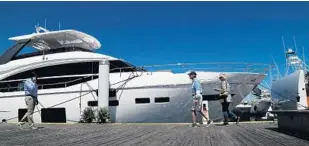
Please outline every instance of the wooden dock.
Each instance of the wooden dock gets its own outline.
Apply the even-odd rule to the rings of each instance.
[[[51,146],[60,145],[70,145],[79,146],[91,145],[89,146],[100,145],[114,146],[118,145],[129,146],[144,146],[148,145],[155,146],[169,145],[180,146],[252,146],[309,146],[309,136],[307,135],[287,134],[279,131],[276,124],[272,123],[241,123],[238,125],[233,124],[226,126],[221,126],[213,124],[209,127],[200,127],[194,128],[187,126],[190,124],[44,124],[38,125],[40,128],[36,130],[31,130],[26,127],[22,130],[17,127],[16,124],[10,124],[0,123],[0,146],[33,145]]]

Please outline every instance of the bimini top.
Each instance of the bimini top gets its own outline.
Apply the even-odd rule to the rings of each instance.
[[[30,46],[39,50],[44,50],[61,48],[66,47],[77,47],[90,50],[97,49],[99,49],[101,46],[100,42],[95,38],[94,37],[82,32],[75,30],[65,30],[53,31],[49,31],[41,27],[36,27],[36,29],[37,33],[9,38],[9,40],[16,41],[17,43],[20,42],[25,42],[31,40],[26,46]],[[41,33],[40,30],[44,30]]]

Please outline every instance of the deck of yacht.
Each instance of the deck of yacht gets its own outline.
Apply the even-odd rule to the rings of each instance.
[[[292,134],[284,133],[277,129],[277,124],[271,123],[241,123],[238,125],[233,124],[226,126],[221,126],[213,124],[209,127],[190,128],[187,124],[44,124],[38,125],[40,128],[36,130],[25,129],[21,130],[14,124],[6,124],[2,123],[0,126],[0,146],[23,145],[40,145],[45,146],[49,145],[53,146],[58,145],[79,145],[83,146],[88,145],[106,145],[110,146],[115,145],[122,145],[127,146],[132,145],[136,146],[138,145],[142,146],[149,145],[155,146],[168,145],[181,145],[186,146],[190,145],[199,146],[235,146],[233,145],[272,146],[282,145],[291,146],[302,146],[309,145],[309,139],[308,135]]]

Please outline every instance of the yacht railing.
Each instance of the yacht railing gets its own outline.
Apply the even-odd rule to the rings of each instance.
[[[43,87],[54,86],[60,85],[58,86],[63,87],[69,87],[67,86],[75,82],[80,81],[84,79],[92,77],[91,78],[91,80],[98,76],[98,74],[84,74],[80,75],[66,75],[60,76],[42,77],[37,79],[41,81],[43,80],[52,79],[57,79],[70,78],[74,77],[75,79],[77,76],[77,79],[70,80],[68,81],[64,81],[56,83],[40,84],[38,84],[38,88],[41,89],[47,89]],[[12,87],[10,87],[0,88],[0,91],[9,91],[15,89],[18,91],[22,91],[23,87],[21,83],[27,79],[18,79],[16,80],[10,80],[0,81],[0,85],[2,83],[7,83],[18,82],[18,86]],[[60,86],[61,85],[63,86]]]
[[[77,58],[71,59],[73,58],[59,59],[53,59],[54,65],[59,65],[72,63],[76,63],[76,60],[80,60],[77,62],[90,62],[103,60],[108,58],[100,57],[102,58]],[[29,66],[44,67],[42,66],[46,67],[44,61],[40,62],[36,62],[25,65],[27,66],[19,67],[20,66],[9,68],[11,69],[4,70],[0,70],[0,73],[3,74],[11,72],[17,69],[21,69],[24,70],[24,68],[29,68]]]
[[[51,79],[63,78],[76,77],[83,77],[87,76],[85,77],[94,76],[98,76],[98,74],[80,74],[78,75],[66,75],[58,76],[42,77],[38,77],[38,80]],[[15,80],[6,80],[0,81],[0,83],[13,82],[24,81],[27,79],[17,79]]]
[[[149,65],[130,67],[124,67],[114,68],[110,70],[113,71],[117,70],[121,72],[121,70],[126,69],[136,68],[145,69],[149,72],[162,71],[180,72],[195,71],[203,71],[224,72],[244,72],[261,73],[265,73],[269,72],[272,67],[273,69],[273,65],[258,63],[253,63],[233,62],[210,62],[206,63],[179,63],[173,64],[153,65]]]
[[[175,72],[175,73],[191,71],[203,71],[226,72],[243,72],[260,73],[267,74],[267,72],[271,71],[272,65],[255,63],[243,63],[239,62],[237,63],[181,63],[173,64],[155,65],[137,66],[123,67],[119,67],[111,69],[110,68],[110,72],[115,73],[120,73],[120,76],[123,70],[134,69],[132,72],[144,72],[143,69],[147,69],[147,72],[166,71]],[[80,80],[82,80],[91,77],[90,81],[91,80],[98,76],[98,73],[91,74],[68,75],[57,76],[43,77],[38,78],[39,81],[51,79],[78,78],[67,81],[63,81],[56,83],[43,84],[39,84],[39,89],[45,89],[49,87],[47,86],[52,86],[67,87],[72,84],[76,82],[84,82]],[[12,83],[13,82],[18,82],[18,86],[12,87],[8,87],[0,88],[0,92],[5,92],[16,91],[20,91],[24,88],[21,83],[26,79],[18,79],[14,80],[6,80],[0,81],[0,84]],[[212,66],[210,67],[203,67],[205,66]]]

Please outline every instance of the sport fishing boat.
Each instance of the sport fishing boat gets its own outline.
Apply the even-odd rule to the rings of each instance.
[[[287,65],[286,76],[277,80],[273,81],[271,92],[273,105],[272,103],[272,109],[277,110],[299,110],[308,109],[309,103],[309,96],[308,79],[308,73],[307,66],[303,60],[299,58],[295,51],[293,51],[290,47],[286,52],[286,59]],[[292,68],[292,70],[289,69]]]

